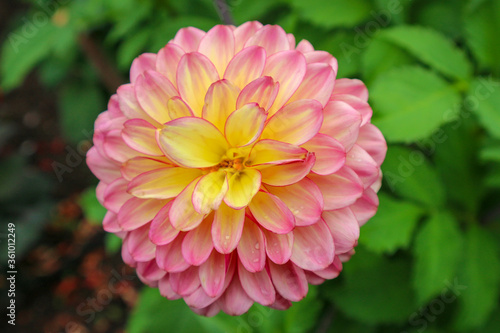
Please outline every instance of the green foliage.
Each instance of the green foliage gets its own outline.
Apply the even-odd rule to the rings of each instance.
[[[97,224],[101,224],[103,220],[107,210],[99,203],[96,197],[96,187],[92,187],[85,190],[81,195],[79,203],[82,208],[84,216],[88,220],[92,223]]]
[[[380,203],[377,213],[364,228],[360,236],[360,243],[375,253],[384,253],[391,254],[401,248],[408,248],[414,231],[420,218],[424,212],[422,208],[408,201],[396,200],[381,192],[379,196]]]
[[[433,296],[438,296],[445,286],[445,284],[455,276],[458,262],[460,258],[462,242],[462,237],[458,225],[453,216],[446,212],[440,212],[432,215],[418,232],[416,236],[414,252],[415,254],[415,264],[413,280],[419,303],[424,303],[430,300]]]
[[[498,297],[500,285],[500,262],[498,241],[494,240],[490,235],[479,227],[475,226],[471,226],[467,231],[465,237],[465,246],[463,259],[461,262],[461,269],[458,274],[458,282],[465,287],[459,299],[460,308],[456,317],[455,324],[456,329],[462,331],[480,326],[486,320],[493,310],[498,304]]]
[[[361,78],[369,88],[374,124],[380,128],[389,143],[387,157],[382,167],[384,177],[378,213],[362,228],[356,255],[346,263],[339,278],[311,288],[308,296],[284,312],[254,304],[247,314],[236,318],[221,314],[209,319],[195,315],[181,300],[169,301],[160,296],[157,289],[144,288],[128,322],[127,332],[243,332],[258,333],[347,332],[387,333],[416,332],[499,332],[500,261],[500,216],[497,209],[500,192],[500,47],[500,0],[433,1],[429,0],[227,0],[227,9],[237,25],[249,20],[281,25],[299,41],[307,38],[316,49],[331,52],[339,62],[337,77]],[[39,7],[34,7],[5,36],[0,59],[0,83],[5,93],[19,86],[34,68],[44,84],[57,94],[61,131],[72,145],[89,139],[96,116],[106,108],[106,100],[113,91],[106,91],[94,64],[82,50],[78,37],[81,33],[90,36],[104,56],[126,79],[132,60],[143,52],[156,52],[175,36],[178,29],[190,25],[206,30],[222,22],[212,0],[91,0],[68,2],[47,16],[46,24],[34,27],[32,17]],[[53,206],[49,199],[52,186],[47,177],[29,167],[25,157],[0,160],[0,204],[2,221],[15,222],[20,234],[18,252],[25,252],[37,238]],[[86,218],[94,223],[102,223],[105,211],[98,202],[93,187],[83,191],[80,202]],[[105,237],[106,251],[111,254],[119,252],[122,239],[110,234]],[[3,121],[0,125],[0,145],[18,129]],[[432,312],[438,302],[444,302],[443,312]],[[445,302],[443,297],[455,296]]]
[[[399,68],[378,77],[372,85],[371,96],[376,115],[373,122],[384,134],[388,141],[397,142],[412,142],[429,136],[450,117],[456,113],[456,105],[460,99],[456,90],[443,79],[433,72],[417,66],[409,66],[403,68]]]

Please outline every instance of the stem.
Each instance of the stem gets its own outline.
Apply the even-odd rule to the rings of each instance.
[[[84,53],[93,66],[96,70],[99,77],[110,93],[114,93],[121,84],[127,83],[120,73],[108,59],[104,52],[91,36],[81,33],[78,37],[79,43]]]
[[[231,11],[230,7],[225,0],[215,0],[214,3],[216,10],[224,24],[229,25],[234,25],[234,21],[233,19],[230,11]]]

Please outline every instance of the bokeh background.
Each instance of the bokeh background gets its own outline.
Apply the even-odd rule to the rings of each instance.
[[[0,2],[0,37],[2,41],[0,64],[0,265],[1,309],[7,306],[6,260],[8,223],[15,223],[17,239],[16,325],[14,330],[3,314],[0,325],[1,332],[83,333],[88,332],[290,332],[393,333],[426,332],[500,332],[500,0],[224,0],[29,0]],[[91,143],[93,123],[118,85],[127,82],[130,63],[141,52],[156,52],[167,43],[180,27],[193,26],[207,30],[216,24],[232,21],[238,25],[249,20],[280,25],[298,39],[308,39],[318,49],[331,52],[339,61],[338,77],[360,78],[367,84],[374,113],[373,122],[382,130],[390,146],[382,168],[385,176],[377,215],[362,228],[357,254],[346,264],[339,278],[311,288],[308,297],[285,312],[256,306],[240,318],[221,314],[211,319],[195,316],[181,301],[165,301],[157,291],[143,286],[132,270],[121,262],[119,238],[103,232],[100,225],[104,212],[94,196],[96,181],[86,166],[84,156]]]

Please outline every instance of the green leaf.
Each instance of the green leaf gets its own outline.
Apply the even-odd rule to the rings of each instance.
[[[348,316],[361,322],[369,324],[394,323],[404,322],[414,310],[414,303],[413,294],[410,286],[409,265],[409,259],[395,258],[391,260],[376,255],[358,247],[355,254],[349,262],[344,263],[343,276],[343,284],[331,285],[327,284],[323,285],[323,293],[334,302],[337,307]]]
[[[439,212],[430,217],[419,231],[416,236],[414,248],[415,262],[413,278],[413,285],[415,289],[417,298],[420,304],[427,302],[433,297],[437,295],[446,287],[446,283],[454,278],[459,260],[462,255],[462,236],[457,223],[453,216],[446,212]]]
[[[162,332],[167,330],[171,332],[208,332],[197,318],[197,315],[190,310],[183,300],[171,301],[161,296],[157,288],[153,288],[145,287],[141,293],[139,300],[132,313],[127,324],[126,332],[133,333],[151,333]]]
[[[463,254],[463,260],[458,276],[458,280],[459,284],[465,286],[458,296],[459,302],[459,309],[458,313],[455,317],[455,329],[462,331],[478,327],[486,321],[493,310],[498,305],[498,301],[500,282],[500,261],[498,256],[499,250],[498,245],[487,231],[476,226],[472,225],[466,234],[465,247]]]
[[[100,112],[106,109],[106,103],[102,93],[98,88],[95,83],[73,83],[67,85],[62,89],[59,102],[60,119],[63,133],[67,139],[74,143],[77,143],[82,140],[87,140],[91,139],[90,133],[92,133],[95,120]]]
[[[323,302],[317,298],[318,288],[313,285],[309,285],[309,291],[306,297],[302,300],[293,304],[291,308],[285,311],[283,332],[292,333],[297,333],[308,332],[315,327],[323,307]]]
[[[444,36],[436,31],[431,29],[415,26],[399,26],[382,31],[379,37],[401,47],[411,53],[421,61],[451,78],[460,79],[467,79],[471,74],[472,68],[463,51],[454,45],[454,43]]]
[[[417,14],[417,20],[420,25],[430,27],[443,33],[453,39],[458,39],[463,33],[462,13],[463,1],[451,1],[447,2],[427,2]]]
[[[362,228],[359,243],[375,253],[386,253],[391,254],[401,248],[406,248],[409,246],[413,232],[419,220],[423,214],[423,210],[419,207],[409,202],[394,199],[383,193],[379,193],[379,207],[376,215]]]
[[[27,74],[44,58],[50,53],[56,43],[57,45],[59,34],[65,30],[56,27],[50,23],[44,25],[38,28],[32,22],[27,22],[21,27],[8,35],[2,47],[2,53],[0,61],[1,84],[3,89],[8,91],[20,85]]]
[[[500,139],[500,82],[489,78],[480,78],[473,81],[470,87],[468,98],[471,102],[472,106],[472,110],[476,113],[481,123],[488,131],[491,135]]]
[[[314,43],[315,48],[319,50],[324,50],[329,52],[336,57],[338,64],[338,72],[337,77],[348,77],[360,73],[361,65],[362,48],[358,48],[354,42],[355,34],[351,32],[340,31],[321,39],[318,43]]]
[[[256,20],[262,19],[263,16],[277,6],[284,2],[284,0],[273,1],[263,0],[227,0],[226,2],[230,13],[237,24],[242,24],[248,21]]]
[[[370,90],[375,113],[373,123],[381,130],[388,141],[399,142],[412,142],[427,137],[442,124],[453,117],[457,111],[456,105],[460,99],[458,93],[442,79],[431,71],[416,66],[397,69],[378,77]]]
[[[85,190],[81,195],[79,203],[83,211],[85,218],[94,224],[101,224],[107,211],[98,201],[96,197],[96,187],[92,187]]]
[[[496,333],[500,332],[500,308],[497,307],[490,317],[490,318],[486,323],[485,325],[479,328],[472,331],[470,332],[473,333]]]
[[[398,146],[393,146],[388,149],[386,158],[382,166],[385,184],[387,184],[388,189],[398,194],[403,197],[422,204],[430,208],[438,208],[445,204],[445,195],[444,188],[434,169],[429,163],[421,151],[417,149],[411,150],[411,149]]]
[[[112,254],[117,253],[120,249],[122,245],[122,239],[112,233],[106,233],[105,240],[105,247],[106,251],[108,254]]]
[[[487,161],[496,162],[500,162],[500,141],[493,141],[493,140],[490,142],[481,149],[480,153],[480,157],[482,161],[489,162]]]
[[[479,169],[477,161],[478,141],[476,133],[477,125],[469,119],[461,117],[455,121],[444,126],[438,130],[429,138],[420,142],[419,145],[425,153],[429,155],[433,154],[436,168],[443,182],[450,200],[454,203],[456,208],[463,213],[467,213],[472,216],[476,214],[479,207],[480,201],[483,191],[481,180],[481,175],[477,170]]]
[[[362,55],[363,77],[369,81],[373,80],[380,75],[402,65],[408,65],[414,62],[413,57],[408,54],[408,52],[401,48],[379,38],[375,38],[369,45],[366,50]]]
[[[331,0],[327,1],[321,0],[290,0],[295,10],[305,19],[313,23],[326,28],[341,27],[353,27],[368,18],[371,8],[370,2],[366,0],[350,0],[347,6],[343,0]]]
[[[498,31],[500,31],[500,2],[495,0],[485,1],[464,19],[466,41],[475,56],[479,61],[480,68],[483,70],[491,69],[496,75],[500,75],[500,64],[498,60],[500,57],[500,43],[498,43]]]

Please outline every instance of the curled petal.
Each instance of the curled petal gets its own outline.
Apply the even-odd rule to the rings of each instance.
[[[184,271],[176,273],[169,273],[169,280],[172,290],[177,294],[183,296],[187,296],[191,294],[198,289],[201,284],[199,277],[199,267],[192,266]]]
[[[234,58],[230,61],[224,74],[224,78],[229,80],[241,89],[254,80],[260,77],[264,69],[266,61],[266,53],[264,48],[257,46],[252,46],[244,49],[234,56]]]
[[[270,261],[269,264],[270,272],[272,280],[277,292],[288,300],[296,302],[299,301],[305,297],[308,291],[308,283],[304,271],[290,261],[282,265],[278,265]]]
[[[222,25],[217,25],[208,31],[205,36],[201,39],[198,51],[208,57],[215,66],[220,76],[222,77],[230,60],[233,58],[235,50],[235,42],[233,33],[230,27]]]
[[[356,143],[348,153],[347,152],[346,165],[349,166],[356,173],[363,183],[365,188],[370,186],[378,179],[379,175],[379,166],[365,150],[358,145]]]
[[[271,139],[296,145],[300,145],[306,142],[316,135],[320,129],[323,121],[323,112],[321,104],[315,100],[308,100],[304,99],[288,104],[270,118],[262,134],[262,139]]]
[[[227,140],[231,146],[244,146],[252,143],[259,138],[264,128],[264,124],[267,117],[267,113],[255,103],[248,104],[237,110],[232,113],[227,120],[225,126],[225,135]]]
[[[353,249],[357,244],[360,232],[358,222],[355,215],[349,207],[332,211],[326,211],[321,215],[331,231],[335,246],[335,254],[339,254],[347,252]]]
[[[118,213],[118,221],[123,230],[127,230],[127,231],[136,229],[151,221],[155,216],[160,209],[168,202],[168,200],[142,199],[133,197],[123,204]]]
[[[237,246],[241,237],[245,218],[245,209],[236,210],[228,206],[224,203],[222,203],[218,210],[215,212],[215,216],[211,231],[214,247],[218,252],[226,254],[231,253]]]
[[[163,128],[157,132],[157,140],[159,145],[166,154],[173,160],[186,167],[197,168],[211,167],[219,163],[229,147],[226,140],[216,127],[204,119],[193,117],[185,117],[173,120],[165,124]]]
[[[217,210],[228,190],[228,183],[226,171],[220,170],[218,171],[209,173],[201,178],[195,186],[192,197],[193,206],[196,211],[201,214],[207,214],[212,210]]]
[[[291,162],[302,161],[307,157],[307,150],[294,145],[278,141],[268,139],[257,141],[250,152],[249,163],[251,166],[255,166],[263,164],[282,164]]]
[[[187,186],[175,199],[169,212],[169,217],[172,225],[175,229],[183,231],[187,231],[191,230],[195,228],[203,221],[204,215],[197,212],[194,208],[192,201],[192,197],[194,189],[199,179],[196,179]]]
[[[178,95],[177,91],[170,81],[165,77],[157,72],[153,71],[148,71],[138,77],[137,82],[135,86],[136,96],[139,103],[146,113],[159,123],[164,123],[170,120],[168,115],[167,104],[168,100],[173,97]]]
[[[132,119],[137,119],[135,118],[143,119],[154,125],[160,125],[144,111],[137,100],[136,95],[135,88],[133,84],[127,84],[120,86],[117,90],[118,101],[120,109],[127,118]]]
[[[295,92],[304,78],[306,71],[306,61],[304,57],[300,52],[294,50],[290,50],[277,53],[268,57],[263,74],[265,76],[271,76],[276,81],[280,83],[280,87],[275,101],[269,112],[271,116],[282,107],[290,98]]]
[[[278,52],[283,51],[291,49],[290,48],[289,42],[285,31],[280,26],[274,25],[266,25],[255,33],[252,37],[249,38],[245,45],[247,47],[254,45],[260,46],[264,48],[269,56]]]
[[[293,184],[299,181],[308,175],[315,163],[316,159],[314,154],[307,154],[306,158],[302,161],[293,162],[279,165],[262,165],[255,167],[261,172],[262,178],[262,183],[275,186],[284,186]]]
[[[335,252],[333,239],[331,233],[326,224],[323,220],[319,220],[318,222],[310,226],[296,227],[294,231],[294,242],[291,261],[304,270],[311,270],[313,271],[323,269],[330,265],[333,261]]]
[[[194,52],[192,53],[187,53],[182,56],[177,69],[177,83],[179,92],[181,97],[189,106],[196,116],[200,116],[202,112],[205,96],[211,84],[219,79],[219,76],[215,67],[206,56],[205,56],[200,53]]]
[[[105,137],[103,146],[105,154],[111,159],[121,164],[122,163],[141,154],[135,150],[129,147],[123,140],[121,136],[121,130],[117,129],[118,130],[113,130],[107,133],[106,137]]]
[[[293,232],[285,234],[277,234],[273,232],[263,229],[262,231],[264,232],[266,243],[266,253],[270,260],[279,265],[286,263],[290,258],[292,253],[293,241]]]
[[[335,58],[329,53],[325,51],[312,51],[304,54],[307,62],[307,64],[318,63],[326,64],[330,66],[333,70],[335,74],[335,76],[338,71],[338,62],[336,58]]]
[[[153,158],[140,156],[129,160],[122,165],[121,169],[121,173],[123,177],[129,181],[141,174],[150,171],[163,168],[172,167],[174,166],[167,158],[163,157],[155,157]]]
[[[157,245],[165,245],[171,242],[176,238],[179,233],[179,230],[175,229],[170,222],[169,213],[172,203],[172,201],[170,201],[159,211],[152,221],[149,232],[149,237],[152,242]]]
[[[200,176],[201,172],[197,169],[189,169],[178,167],[167,167],[146,172],[132,179],[128,186],[128,192],[138,198],[147,198],[166,199],[173,198],[180,194],[183,189],[196,178]]]
[[[259,22],[255,21],[251,21],[243,24],[238,27],[233,31],[235,38],[235,52],[239,52],[244,46],[248,39],[254,35],[258,30],[262,28],[263,25]]]
[[[227,289],[224,293],[219,299],[219,303],[223,311],[228,314],[234,316],[241,315],[249,310],[252,305],[253,305],[254,301],[248,297],[248,296],[241,286],[240,280],[238,277],[234,277],[231,282]]]
[[[120,165],[115,161],[109,159],[105,157],[100,154],[95,146],[90,148],[86,156],[86,161],[89,168],[99,180],[109,184],[110,183],[121,176],[120,171]]]
[[[346,154],[344,146],[340,142],[325,134],[318,133],[317,135],[301,146],[316,155],[316,161],[312,169],[312,171],[318,174],[323,175],[331,174],[337,171],[345,164],[346,158]]]
[[[304,226],[314,224],[320,219],[323,208],[323,196],[317,185],[312,180],[305,178],[294,184],[288,186],[280,187],[266,186],[266,189],[272,194],[280,198],[291,211],[295,217],[296,225],[299,226]]]
[[[277,96],[279,89],[279,83],[275,83],[273,79],[269,76],[264,76],[253,81],[243,88],[237,99],[237,107],[239,108],[246,104],[251,103],[257,103],[261,107],[268,111],[273,104]]]
[[[177,88],[177,84],[176,77],[178,64],[181,58],[186,52],[179,46],[173,43],[169,43],[163,48],[159,51],[156,60],[156,67],[158,72],[163,75]]]
[[[211,226],[211,220],[207,219],[196,228],[188,232],[185,237],[182,244],[182,252],[183,256],[188,263],[198,266],[204,263],[208,258],[212,252],[213,246],[212,240],[210,232]]]
[[[104,206],[108,209],[118,214],[118,212],[125,202],[129,200],[132,196],[126,191],[128,182],[123,178],[118,178],[110,184],[107,187],[104,193]]]
[[[240,172],[234,173],[229,179],[229,187],[225,197],[224,198],[224,202],[230,207],[236,209],[240,209],[247,206],[259,189],[261,184],[261,176],[259,171],[251,168],[246,168]]]
[[[144,53],[137,57],[132,63],[130,71],[130,80],[133,84],[140,75],[149,70],[156,70],[156,61],[157,55],[153,53]]]
[[[156,261],[158,266],[164,270],[170,273],[181,272],[185,270],[191,266],[184,258],[182,254],[182,244],[185,234],[179,234],[174,241],[168,244],[156,247]]]
[[[225,284],[226,268],[226,263],[225,255],[220,253],[216,251],[212,251],[211,255],[208,258],[200,267],[199,272],[199,276],[201,283],[202,288],[209,297],[215,297],[221,294],[223,290]]]
[[[307,64],[306,73],[302,82],[294,94],[290,99],[289,102],[304,99],[313,99],[318,101],[324,107],[330,99],[335,83],[335,72],[329,64],[319,63]]]
[[[324,120],[320,132],[326,134],[339,141],[344,146],[346,151],[349,151],[356,141],[359,133],[359,129],[361,122],[361,116],[358,111],[357,111],[346,103],[339,101],[330,101],[324,109]]]
[[[349,105],[361,114],[362,119],[361,126],[363,126],[369,122],[371,118],[373,113],[372,109],[368,103],[360,98],[353,95],[345,94],[333,94],[331,100],[332,101],[344,102]]]
[[[130,232],[125,239],[124,242],[127,242],[127,248],[130,254],[135,261],[148,261],[154,258],[156,249],[156,245],[152,243],[149,239],[148,235],[149,229],[149,225],[145,225],[141,227]]]
[[[247,218],[244,223],[242,235],[237,247],[238,255],[241,262],[248,272],[257,272],[263,270],[264,268],[266,256],[265,243],[264,235],[258,225],[251,220]]]
[[[124,128],[121,134],[123,139],[128,146],[136,150],[141,153],[154,156],[164,156],[158,145],[155,138],[157,128],[146,121],[141,119],[130,119],[124,123]]]
[[[249,209],[259,224],[266,229],[279,234],[285,234],[291,231],[295,225],[295,220],[294,216],[290,210],[277,196],[261,191],[259,191],[254,197],[249,205]]]
[[[357,97],[366,102],[368,99],[368,91],[364,83],[357,79],[353,79],[344,78],[336,80],[335,90],[334,88],[333,94],[348,94],[353,95]]]
[[[240,92],[239,88],[237,87],[231,82],[225,79],[212,83],[205,97],[205,102],[202,113],[202,117],[213,124],[223,133],[225,124],[228,117],[236,108],[236,100]]]
[[[270,277],[265,269],[261,271],[254,273],[248,272],[245,268],[241,262],[238,262],[238,273],[240,280],[243,289],[250,298],[259,303],[263,305],[270,305],[274,303],[276,298],[276,293]]]
[[[376,162],[379,167],[384,160],[386,155],[387,149],[387,144],[382,134],[379,129],[375,126],[371,124],[366,124],[360,128],[358,139],[355,143],[366,151]]]
[[[166,274],[164,277],[159,280],[158,286],[160,293],[163,297],[165,297],[170,300],[175,300],[180,298],[181,296],[175,292],[173,290],[170,281],[170,274]]]
[[[363,194],[351,207],[352,210],[357,219],[360,226],[364,225],[368,220],[374,216],[378,208],[379,204],[379,200],[377,195],[373,189],[367,188]]]
[[[172,43],[179,45],[185,52],[192,52],[197,50],[201,40],[205,35],[206,33],[199,29],[192,27],[186,27],[188,28],[183,28],[178,31]]]
[[[363,185],[361,181],[354,171],[345,165],[344,167],[334,174],[323,176],[311,174],[307,177],[314,181],[321,191],[324,199],[324,210],[333,210],[342,208],[353,204],[363,193]]]
[[[191,109],[185,103],[180,97],[176,96],[168,100],[167,104],[168,112],[170,119],[174,120],[175,119],[185,117],[190,117],[194,116],[194,115]]]

